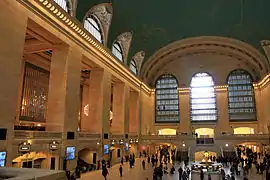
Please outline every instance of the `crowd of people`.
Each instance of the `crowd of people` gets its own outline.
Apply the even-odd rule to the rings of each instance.
[[[267,155],[264,155],[260,152],[255,152],[253,151],[249,148],[242,146],[237,148],[237,156],[234,152],[234,155],[222,157],[218,157],[216,161],[222,163],[224,167],[226,167],[230,168],[230,175],[226,177],[225,173],[221,173],[222,177],[223,180],[230,177],[231,180],[235,180],[235,176],[240,176],[240,175],[246,180],[248,180],[248,176],[251,171],[252,167],[256,167],[256,173],[259,174],[265,174],[265,179],[270,180],[270,156],[266,154]],[[241,174],[241,169],[242,171],[242,175]]]
[[[222,180],[235,180],[237,175],[239,180],[239,178],[243,177],[243,180],[248,180],[248,178],[252,168],[255,169],[257,174],[265,177],[266,180],[270,180],[270,156],[259,152],[253,152],[250,148],[244,147],[237,147],[237,153],[226,154],[225,156],[221,157],[210,156],[210,160],[214,162],[222,163],[224,167],[230,169],[229,174],[225,173],[224,169],[221,169],[221,176]],[[146,170],[146,163],[153,167],[153,173],[152,180],[162,180],[164,175],[173,175],[177,171],[178,172],[179,180],[188,180],[190,176],[191,172],[188,166],[188,160],[184,160],[184,166],[180,166],[176,171],[175,163],[175,151],[170,151],[166,148],[160,149],[159,153],[148,155],[145,153],[140,153],[138,157],[144,157],[141,163],[142,170]],[[123,175],[123,169],[124,161],[128,162],[131,169],[135,166],[135,153],[122,157],[120,161],[121,163],[119,167],[119,176],[122,177]],[[111,166],[111,162],[108,160],[101,160],[100,165],[102,170],[102,175],[104,178],[106,180],[109,173],[109,169]],[[211,174],[205,174],[201,168],[200,175],[200,179],[204,180],[206,179],[211,180]],[[100,167],[97,167],[98,170]],[[170,165],[168,164],[173,163]]]

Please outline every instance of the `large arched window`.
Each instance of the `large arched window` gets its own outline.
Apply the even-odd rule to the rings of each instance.
[[[123,61],[123,54],[121,46],[118,41],[115,41],[113,44],[112,49],[112,53],[121,61]]]
[[[89,32],[101,43],[102,43],[102,34],[101,29],[96,19],[92,16],[88,17],[87,17],[84,22],[84,28]]]
[[[214,82],[213,79],[209,74],[205,73],[197,73],[192,77],[191,84],[191,120],[194,121],[217,121],[216,97],[214,86]]]
[[[68,0],[54,0],[61,8],[62,6],[62,10],[63,8],[67,13],[69,10],[69,6],[68,8],[69,5],[67,1]]]
[[[229,74],[229,75],[227,79],[228,87],[228,95],[229,113],[229,117],[231,121],[246,120],[256,120],[256,112],[255,101],[254,92],[251,75],[246,71],[244,70],[238,69],[233,71]]]
[[[137,67],[136,62],[132,59],[130,63],[130,67],[129,65],[131,71],[136,75],[137,75],[138,71],[137,72]]]
[[[173,76],[169,74],[167,74],[159,77],[159,78],[156,82],[156,121],[157,123],[162,122],[160,123],[173,122],[171,123],[179,122],[179,103],[178,88],[178,84],[177,79]]]

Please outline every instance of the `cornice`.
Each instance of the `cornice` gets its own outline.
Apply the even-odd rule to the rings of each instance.
[[[72,40],[78,45],[82,48],[91,53],[91,55],[96,55],[103,65],[113,70],[117,74],[119,74],[123,78],[132,84],[139,88],[143,86],[142,90],[150,95],[151,93],[150,88],[131,72],[128,67],[126,67],[116,59],[109,49],[106,48],[95,39],[88,31],[84,29],[80,22],[73,18],[52,0],[16,0],[32,12],[50,24],[55,28],[64,34]]]
[[[16,0],[23,5],[29,10],[37,15],[49,23],[60,31],[66,35],[78,45],[92,54],[94,53],[103,64],[105,66],[111,69],[116,73],[121,75],[125,79],[132,84],[141,89],[149,95],[153,94],[156,90],[150,88],[130,71],[128,67],[126,67],[116,59],[109,49],[106,48],[101,44],[86,30],[82,26],[77,20],[73,18],[52,0]],[[259,82],[253,84],[256,89],[262,89],[269,85],[270,81],[270,74],[268,74]],[[246,55],[250,55],[254,59],[262,59],[267,61],[264,56],[252,49],[252,52],[245,52]],[[158,59],[164,57],[164,52],[168,50],[167,46],[161,49],[163,53],[158,52],[153,55],[155,56],[150,58]],[[179,92],[185,92],[189,91],[189,88],[180,88]],[[222,89],[226,88],[226,85],[223,86],[215,86],[216,89]]]

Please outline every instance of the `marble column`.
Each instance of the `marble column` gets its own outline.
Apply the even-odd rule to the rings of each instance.
[[[227,90],[225,89],[218,89],[216,93],[217,110],[218,116],[217,127],[215,130],[215,134],[218,135],[218,133],[226,132],[233,133],[232,131],[233,131],[231,127],[230,126],[229,118],[228,107],[228,99]]]
[[[56,131],[65,132],[70,131],[74,132],[77,131],[78,125],[78,117],[80,106],[80,86],[81,70],[81,66],[82,54],[76,49],[72,47],[63,46],[53,50],[50,73],[48,108],[47,129],[49,131]]]
[[[139,93],[135,91],[130,91],[129,106],[129,125],[128,123],[129,128],[129,132],[134,133],[138,133],[139,135],[138,131],[139,127]]]
[[[87,97],[88,97],[89,110],[88,117],[83,119],[81,123],[82,129],[82,131],[84,131],[96,133],[108,133],[109,131],[110,106],[111,102],[110,103],[111,89],[111,74],[106,71],[106,70],[99,68],[93,68],[90,73],[89,84],[88,93]]]
[[[191,126],[190,109],[190,92],[187,90],[183,92],[179,92],[179,106],[180,120],[180,124],[179,131],[182,133],[192,133],[191,131],[190,124]]]
[[[88,82],[89,83],[89,79],[85,80],[88,81],[87,83],[85,83],[84,82],[82,93],[82,98],[81,102],[82,104],[81,109],[80,113],[81,111],[81,127],[80,131],[84,131],[89,132],[89,131],[85,125],[86,122],[88,122],[89,116],[89,85]]]
[[[82,54],[74,47],[69,47],[64,45],[54,49],[51,61],[50,78],[49,86],[48,105],[47,127],[46,128],[47,131],[54,131],[63,132],[63,137],[61,150],[60,157],[60,169],[64,168],[66,154],[65,153],[67,147],[72,146],[76,147],[77,140],[76,139],[77,133],[80,104],[80,85],[82,61]],[[66,161],[66,168],[70,170],[75,168],[77,164],[76,158],[73,160]],[[68,134],[73,134],[69,137]]]
[[[0,81],[1,85],[0,90],[0,102],[1,106],[0,110],[1,118],[0,124],[0,128],[7,129],[6,140],[4,141],[0,141],[0,146],[3,150],[7,151],[6,166],[12,166],[12,149],[14,128],[14,124],[16,120],[16,116],[18,111],[19,111],[18,106],[19,92],[22,90],[19,87],[22,74],[21,72],[22,68],[22,64],[24,44],[27,25],[27,21],[28,17],[22,10],[21,6],[19,3],[7,0],[0,0],[0,32],[1,36],[0,45],[0,61],[1,65],[0,76]]]
[[[128,105],[129,93],[130,89],[129,88],[126,84],[121,82],[122,83],[115,83],[113,87],[113,116],[112,125],[110,129],[111,133],[116,134],[124,134],[126,128],[127,131],[128,130],[129,114],[128,116],[129,110],[129,103]]]

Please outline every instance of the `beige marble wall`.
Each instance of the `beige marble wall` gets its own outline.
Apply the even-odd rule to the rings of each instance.
[[[51,62],[50,79],[49,85],[48,106],[47,131],[58,131],[65,132],[69,131],[76,132],[78,127],[78,116],[80,105],[80,86],[81,64],[82,56],[80,52],[76,48],[72,47],[62,46],[54,50]]]
[[[190,124],[190,111],[189,113],[190,105],[190,101],[189,92],[184,92],[186,93],[179,93],[179,104],[180,120],[180,126],[178,128],[180,132],[185,132],[190,133],[191,131]]]
[[[75,139],[69,140],[66,135],[62,142],[62,146],[60,154],[62,158],[60,160],[60,168],[63,169],[63,163],[65,156],[66,152],[65,151],[67,146],[76,146],[77,143],[76,138],[76,134],[78,127],[78,116],[80,105],[80,86],[81,66],[82,54],[74,47],[66,46],[62,46],[54,49],[51,62],[50,79],[49,85],[48,106],[48,110],[47,112],[48,116],[46,124],[47,128],[45,129],[48,131],[72,132],[75,133]],[[77,163],[75,158],[75,160],[68,161],[67,166],[68,169],[72,169],[76,167]]]
[[[217,105],[218,121],[216,126],[215,133],[219,133],[223,132],[232,133],[232,130],[229,123],[228,105],[228,99],[227,90],[223,89],[221,90],[216,91],[216,99]]]
[[[270,103],[270,84],[268,84],[268,85],[261,89],[257,89],[256,92],[256,107],[258,118],[260,123],[259,128],[261,132],[268,133],[268,127],[270,123],[270,109],[269,111]]]
[[[139,113],[139,93],[135,91],[130,91],[129,106],[130,104],[129,109],[129,132],[134,133],[138,133],[139,127],[139,115],[138,117]]]
[[[141,129],[141,133],[144,134],[154,133],[155,132],[154,121],[155,121],[154,118],[155,111],[154,110],[154,95],[148,96],[147,94],[141,93],[140,98],[141,104],[140,102],[141,110],[141,118],[140,123]]]
[[[12,1],[2,0],[0,3],[0,32],[1,36],[0,45],[0,61],[1,65],[0,76],[0,102],[1,106],[0,111],[1,116],[0,127],[3,128],[7,128],[7,141],[0,141],[0,146],[2,150],[8,151],[7,158],[7,166],[11,166],[12,158],[13,125],[14,124],[19,110],[18,107],[18,95],[20,91],[19,87],[21,75],[22,66],[22,62],[24,43],[25,36],[27,24],[27,17],[19,7],[20,6],[16,1]]]
[[[106,70],[99,68],[93,68],[91,71],[89,81],[89,88],[85,88],[89,90],[88,94],[83,98],[88,98],[87,100],[83,99],[84,103],[85,101],[88,102],[84,104],[89,104],[89,113],[88,117],[83,118],[81,124],[82,131],[97,133],[105,132],[108,133],[109,131],[109,118],[111,99],[110,101],[111,89],[111,76]]]
[[[129,87],[124,83],[115,83],[113,87],[113,117],[112,124],[110,128],[110,132],[114,134],[123,134],[125,130],[125,124],[126,120],[128,123],[129,118],[127,115],[129,112],[128,104],[129,94]]]

